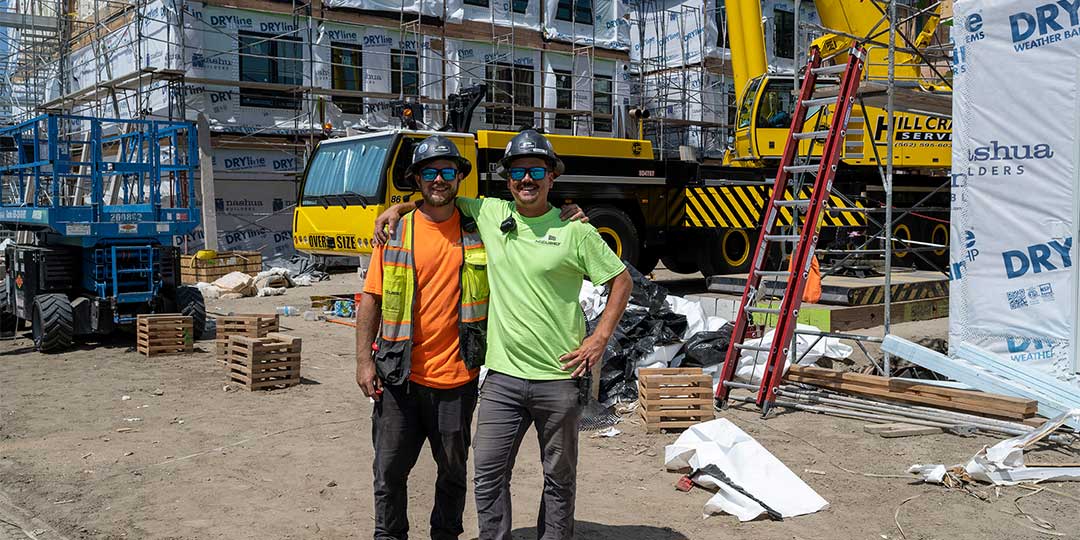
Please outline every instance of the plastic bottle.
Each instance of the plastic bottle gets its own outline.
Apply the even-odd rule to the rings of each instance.
[[[276,308],[276,313],[280,315],[287,316],[296,316],[300,314],[300,311],[298,307],[285,305],[287,306],[280,306]]]

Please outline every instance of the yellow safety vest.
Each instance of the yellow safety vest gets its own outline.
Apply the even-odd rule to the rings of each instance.
[[[392,385],[405,382],[410,374],[412,342],[412,320],[415,313],[417,280],[413,252],[415,210],[401,218],[383,251],[382,263],[383,285],[381,304],[382,318],[381,331],[375,356],[377,372],[382,382]],[[459,273],[460,288],[459,339],[461,358],[469,369],[483,365],[486,352],[486,324],[489,295],[486,252],[478,234],[474,220],[461,215],[461,229],[463,260]]]

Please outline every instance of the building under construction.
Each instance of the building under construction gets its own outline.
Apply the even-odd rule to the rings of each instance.
[[[296,178],[315,143],[329,134],[399,125],[401,103],[420,103],[419,127],[441,127],[447,95],[484,83],[487,92],[472,121],[476,128],[515,129],[531,124],[549,132],[604,137],[643,136],[653,141],[656,152],[674,156],[685,145],[708,157],[719,157],[728,144],[734,104],[725,6],[714,0],[528,0],[505,2],[482,0],[332,0],[305,2],[134,0],[8,0],[0,5],[0,58],[0,114],[15,120],[45,111],[120,118],[206,118],[213,133],[215,179],[222,249],[259,249],[267,253],[291,250],[289,210],[296,200]],[[797,11],[792,0],[767,0],[762,10],[770,68],[790,71],[796,54],[796,21],[817,22],[813,4],[805,1]],[[650,110],[651,118],[640,127],[627,114],[632,107]],[[191,249],[202,243],[198,235],[184,240]]]

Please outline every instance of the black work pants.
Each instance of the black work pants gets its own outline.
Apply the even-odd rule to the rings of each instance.
[[[372,436],[375,453],[374,464],[375,540],[406,540],[409,528],[407,513],[409,473],[415,464],[425,441],[430,444],[432,455],[437,465],[434,505],[430,518],[431,538],[435,540],[456,539],[463,532],[462,519],[467,492],[467,459],[471,438],[471,422],[477,399],[477,380],[453,389],[436,389],[409,382],[402,385],[385,387],[380,400],[374,405]]]

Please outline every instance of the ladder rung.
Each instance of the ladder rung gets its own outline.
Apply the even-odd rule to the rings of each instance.
[[[814,139],[825,139],[830,131],[827,130],[820,131],[816,131],[795,133],[792,137],[797,140]]]
[[[865,156],[861,153],[846,153],[843,157],[850,159],[861,159]]]
[[[841,64],[837,65],[815,68],[812,70],[814,74],[821,75],[837,74],[845,72],[847,68],[847,64]]]
[[[770,352],[770,347],[766,346],[756,345],[752,345],[741,343],[736,343],[735,346],[741,350],[746,350],[760,352]]]
[[[795,242],[799,240],[801,236],[795,235],[765,235],[764,237],[765,241],[782,242]]]
[[[784,170],[790,173],[812,172],[816,172],[820,166],[817,164],[811,164],[809,165],[799,165],[785,166]]]
[[[750,313],[758,313],[773,314],[780,315],[780,309],[774,308],[746,307],[746,311]]]
[[[844,136],[861,135],[859,136],[863,135],[864,131],[863,129],[848,129],[844,131]]]
[[[790,273],[789,271],[756,271],[757,275],[763,277],[789,277]]]
[[[803,106],[809,107],[832,104],[836,102],[836,97],[826,97],[822,98],[818,98],[803,100]]]
[[[793,200],[778,200],[774,202],[777,207],[802,207],[804,208],[809,206],[812,200],[808,199],[797,199]]]

